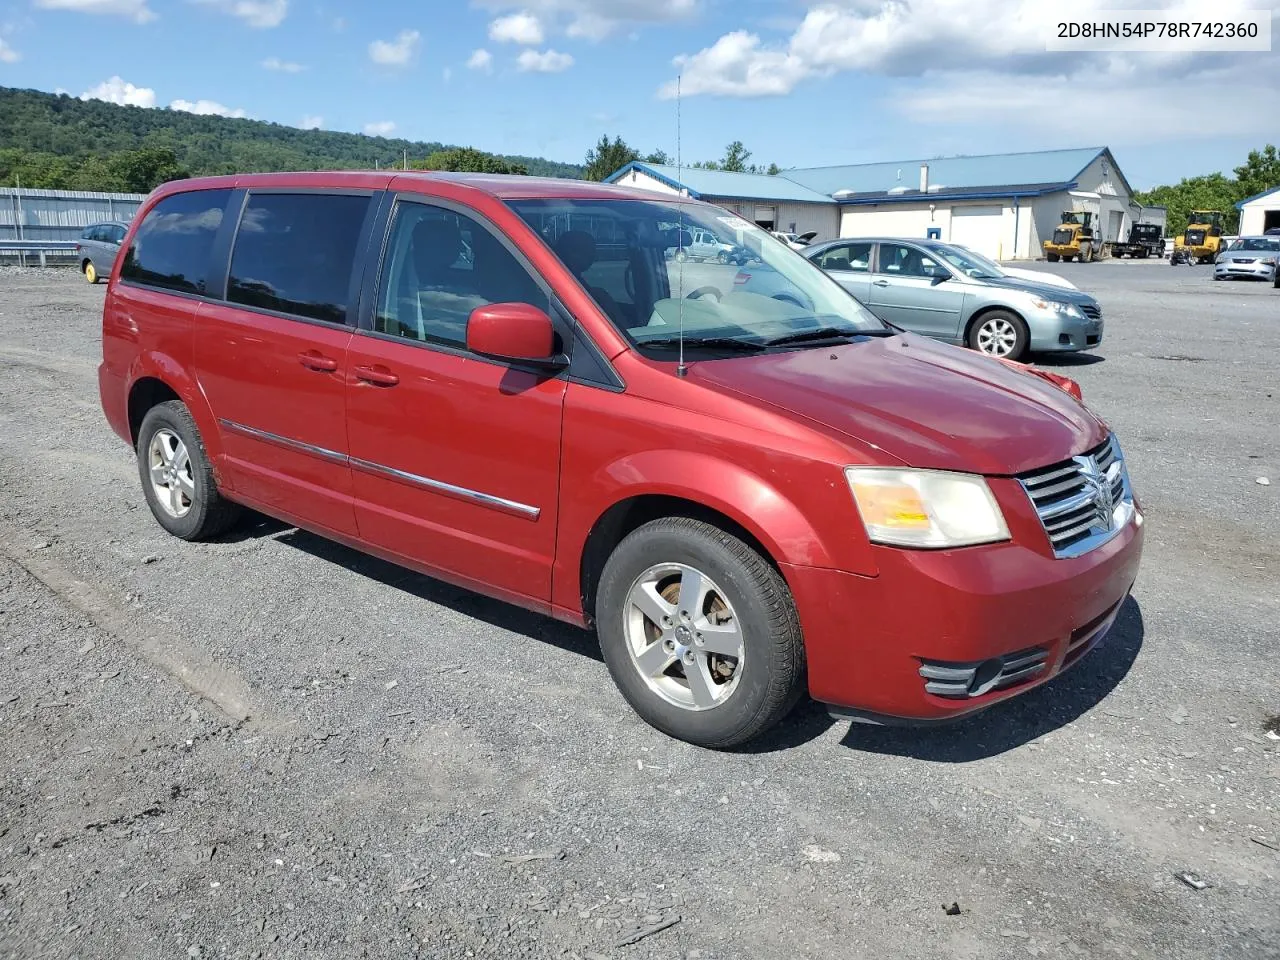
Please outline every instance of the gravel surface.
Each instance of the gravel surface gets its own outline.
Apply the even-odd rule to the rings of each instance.
[[[1057,266],[1099,297],[1109,321],[1099,356],[1044,362],[1081,380],[1087,400],[1118,428],[1149,515],[1146,566],[1111,638],[1069,675],[984,715],[940,731],[887,731],[835,723],[810,703],[750,752],[715,755],[665,738],[637,720],[611,685],[591,635],[426,579],[269,520],[246,525],[219,542],[192,546],[167,537],[148,515],[130,453],[103,422],[95,388],[103,291],[68,271],[0,270],[0,957],[288,957],[865,958],[1181,957],[1246,959],[1280,956],[1280,750],[1265,728],[1280,708],[1280,396],[1280,292],[1259,284],[1214,284],[1205,268],[1129,262]]]

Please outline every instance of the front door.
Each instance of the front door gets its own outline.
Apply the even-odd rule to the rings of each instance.
[[[220,426],[226,467],[238,495],[269,513],[321,530],[354,536],[356,530],[347,453],[345,410],[348,345],[352,338],[354,310],[349,310],[354,266],[370,204],[370,195],[252,192],[245,201],[232,254],[226,303],[201,303],[195,323],[194,356],[198,379]]]
[[[377,290],[348,351],[351,379],[347,394],[347,417],[357,521],[363,540],[429,569],[520,599],[549,602],[557,517],[561,423],[566,381],[561,374],[481,358],[465,350],[467,316],[480,304],[521,301],[549,311],[549,296],[493,228],[454,205],[401,198],[394,207]]]
[[[826,248],[823,252],[811,259],[865,306],[869,301],[870,266],[872,243],[865,241],[851,241]]]
[[[867,306],[884,320],[917,333],[958,343],[964,295],[963,286],[944,265],[923,250],[912,245],[893,243],[879,243],[875,270],[870,282]]]

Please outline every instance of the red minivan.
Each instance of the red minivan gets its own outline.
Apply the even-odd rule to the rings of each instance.
[[[879,321],[817,268],[759,227],[708,203],[597,184],[491,175],[352,172],[251,175],[180,181],[158,188],[136,216],[110,277],[103,318],[102,406],[113,429],[136,449],[142,488],[159,524],[188,541],[218,536],[245,506],[413,569],[596,631],[611,675],[643,719],[672,736],[717,749],[740,745],[779,721],[805,691],[839,715],[879,723],[923,723],[971,713],[1046,682],[1105,637],[1138,573],[1143,524],[1116,436],[1072,394],[1072,382],[915,336]],[[692,262],[681,253],[695,231],[733,246],[747,265]],[[740,288],[739,273],[771,273],[767,295]]]

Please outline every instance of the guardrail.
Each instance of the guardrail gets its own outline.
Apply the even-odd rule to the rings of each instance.
[[[41,268],[47,266],[47,253],[70,253],[75,251],[79,244],[75,241],[33,240],[22,240],[0,239],[0,253],[17,252],[20,258],[20,263],[25,266],[25,256],[29,253],[38,254]]]

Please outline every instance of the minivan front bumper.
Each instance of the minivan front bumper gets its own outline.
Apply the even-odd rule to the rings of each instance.
[[[1014,542],[960,550],[926,551],[875,547],[879,576],[866,577],[828,569],[783,565],[783,572],[794,594],[805,639],[810,694],[835,712],[888,723],[916,724],[943,721],[976,712],[1038,686],[1075,664],[1104,639],[1121,611],[1138,572],[1143,538],[1140,512],[1117,537],[1095,550],[1075,559],[1058,559]]]

